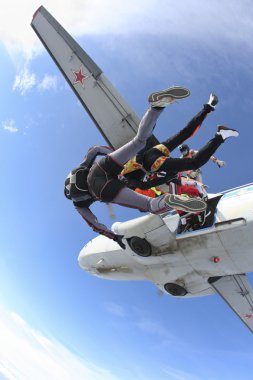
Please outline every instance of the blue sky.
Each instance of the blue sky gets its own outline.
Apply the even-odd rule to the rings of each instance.
[[[81,161],[90,145],[105,143],[29,25],[33,14],[41,2],[28,0],[21,4],[15,0],[4,6],[0,16],[0,51],[1,57],[0,90],[0,163],[2,178],[0,208],[1,212],[0,305],[0,379],[9,380],[78,380],[159,379],[163,380],[238,379],[245,377],[253,370],[252,335],[218,296],[184,300],[160,295],[154,285],[148,282],[119,282],[102,280],[82,271],[78,266],[77,256],[84,244],[95,236],[63,195],[63,184],[66,174]],[[226,161],[227,167],[220,169],[210,161],[203,169],[204,177],[211,193],[252,182],[252,163],[253,53],[252,43],[253,29],[253,6],[250,1],[222,1],[203,2],[199,0],[157,1],[146,0],[132,1],[95,0],[91,2],[47,0],[43,4],[92,57],[140,117],[147,107],[147,97],[150,92],[174,84],[189,87],[192,96],[166,110],[156,127],[156,137],[163,139],[179,130],[208,99],[211,91],[219,95],[220,103],[191,142],[191,147],[197,149],[213,136],[219,123],[240,130],[239,139],[231,139],[218,150],[217,157]],[[140,215],[137,211],[114,207],[117,220],[126,220]],[[105,204],[95,204],[92,209],[107,225],[111,224]],[[14,6],[18,15],[12,14]]]

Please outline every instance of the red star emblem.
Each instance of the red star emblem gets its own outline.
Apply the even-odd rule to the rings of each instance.
[[[74,76],[75,74],[75,79],[73,83],[74,84],[80,83],[83,87],[85,79],[89,78],[88,77],[88,75],[85,75],[82,71],[82,67],[80,67],[79,71],[73,71]]]
[[[247,319],[249,319],[253,318],[253,314],[246,314],[243,316]]]

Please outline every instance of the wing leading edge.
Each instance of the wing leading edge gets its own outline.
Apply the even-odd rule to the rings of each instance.
[[[240,274],[238,275],[230,275],[222,277],[211,277],[208,281],[215,291],[217,292],[239,317],[253,333],[253,290],[245,274]]]
[[[122,97],[96,64],[80,46],[54,18],[42,5],[35,13],[32,20],[31,25],[34,30],[51,56],[80,101],[106,140],[109,145],[115,149],[130,141],[136,134],[140,120],[133,110]],[[157,139],[153,136],[153,143],[157,144]]]

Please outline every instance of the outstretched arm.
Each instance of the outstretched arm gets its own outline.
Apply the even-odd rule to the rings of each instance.
[[[75,206],[76,209],[82,217],[92,229],[96,232],[116,241],[120,246],[120,247],[124,249],[126,248],[124,243],[122,241],[122,237],[124,236],[114,234],[111,230],[110,230],[103,224],[99,223],[96,217],[91,211],[88,207],[81,207]]]
[[[211,156],[210,159],[211,161],[217,164],[219,168],[224,167],[226,165],[225,161],[220,160],[215,157],[216,156]]]
[[[81,207],[75,206],[76,209],[82,217],[87,223],[94,231],[106,236],[109,238],[113,239],[115,234],[110,230],[103,224],[99,223],[96,217],[91,211],[88,207]]]

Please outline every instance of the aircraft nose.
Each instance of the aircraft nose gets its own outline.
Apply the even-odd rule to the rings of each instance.
[[[94,255],[92,255],[92,241],[91,241],[85,245],[80,252],[78,256],[78,260],[79,266],[83,269],[88,270],[92,269],[90,268],[95,265],[94,259]]]

